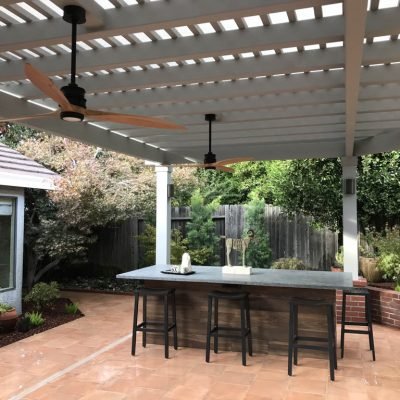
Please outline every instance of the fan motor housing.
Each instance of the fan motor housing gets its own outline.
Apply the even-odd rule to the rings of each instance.
[[[217,162],[215,153],[209,152],[204,155],[204,164],[212,164]],[[216,169],[215,166],[206,166],[205,169]]]
[[[84,24],[86,21],[86,12],[84,8],[80,6],[76,5],[68,5],[64,7],[64,9],[63,20],[69,23],[74,24]]]
[[[68,85],[61,88],[61,89],[63,93],[70,103],[74,105],[79,107],[86,108],[85,90],[77,85],[75,84],[70,84]]]

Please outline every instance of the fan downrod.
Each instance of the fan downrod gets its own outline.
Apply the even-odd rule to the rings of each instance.
[[[216,163],[216,156],[213,152],[212,154],[211,146],[212,136],[211,138],[212,132],[212,122],[216,120],[216,114],[215,114],[209,113],[211,114],[205,114],[205,120],[209,122],[209,151],[204,156],[204,164],[206,164],[205,169],[211,170],[215,170],[217,168],[214,166],[207,166],[207,164],[212,164]]]
[[[77,37],[77,25],[86,23],[86,12],[83,7],[76,5],[68,5],[64,7],[63,20],[72,25],[71,55],[71,82],[67,85],[62,87],[61,90],[69,102],[74,105],[82,108],[86,108],[85,90],[77,85],[75,82],[76,78],[76,55],[77,51],[76,47]],[[60,114],[60,119],[71,122],[81,122],[84,118],[84,114],[74,111],[62,111]]]

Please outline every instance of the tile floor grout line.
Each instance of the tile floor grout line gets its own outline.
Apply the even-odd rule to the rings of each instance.
[[[57,372],[18,393],[10,398],[9,400],[22,400],[26,396],[41,388],[50,383],[62,377],[66,374],[96,358],[98,356],[110,350],[131,338],[132,334],[131,333],[109,344],[97,351],[84,358]]]

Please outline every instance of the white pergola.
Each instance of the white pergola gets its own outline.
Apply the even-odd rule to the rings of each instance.
[[[46,98],[24,78],[23,67],[27,61],[52,77],[59,86],[67,85],[70,62],[70,26],[62,20],[62,5],[79,4],[87,10],[87,24],[78,28],[77,83],[87,91],[87,103],[89,108],[168,118],[187,127],[187,132],[137,128],[111,123],[69,123],[55,119],[26,121],[32,127],[145,159],[167,166],[202,159],[207,150],[208,133],[204,113],[217,113],[217,121],[214,125],[213,151],[219,160],[239,156],[252,157],[256,160],[333,157],[343,158],[343,178],[356,178],[356,156],[396,149],[400,144],[400,48],[398,38],[400,31],[400,9],[397,0],[187,0],[31,0],[23,2],[2,0],[0,10],[0,118],[8,118],[43,113],[43,107],[55,109],[58,105]],[[343,195],[345,266],[356,277],[358,269],[356,194]],[[165,186],[169,181],[170,167],[159,167],[159,196],[158,235],[157,262],[168,261],[168,217]]]

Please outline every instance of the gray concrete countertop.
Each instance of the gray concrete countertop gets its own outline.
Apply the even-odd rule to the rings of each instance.
[[[222,267],[214,266],[191,266],[196,273],[191,275],[180,275],[164,274],[160,271],[170,269],[171,265],[155,265],[117,275],[117,278],[126,279],[179,282],[247,285],[298,288],[323,289],[337,289],[339,290],[352,288],[353,286],[351,273],[338,273],[323,271],[307,271],[285,270],[261,269],[253,269],[252,275],[238,275],[222,274]]]

